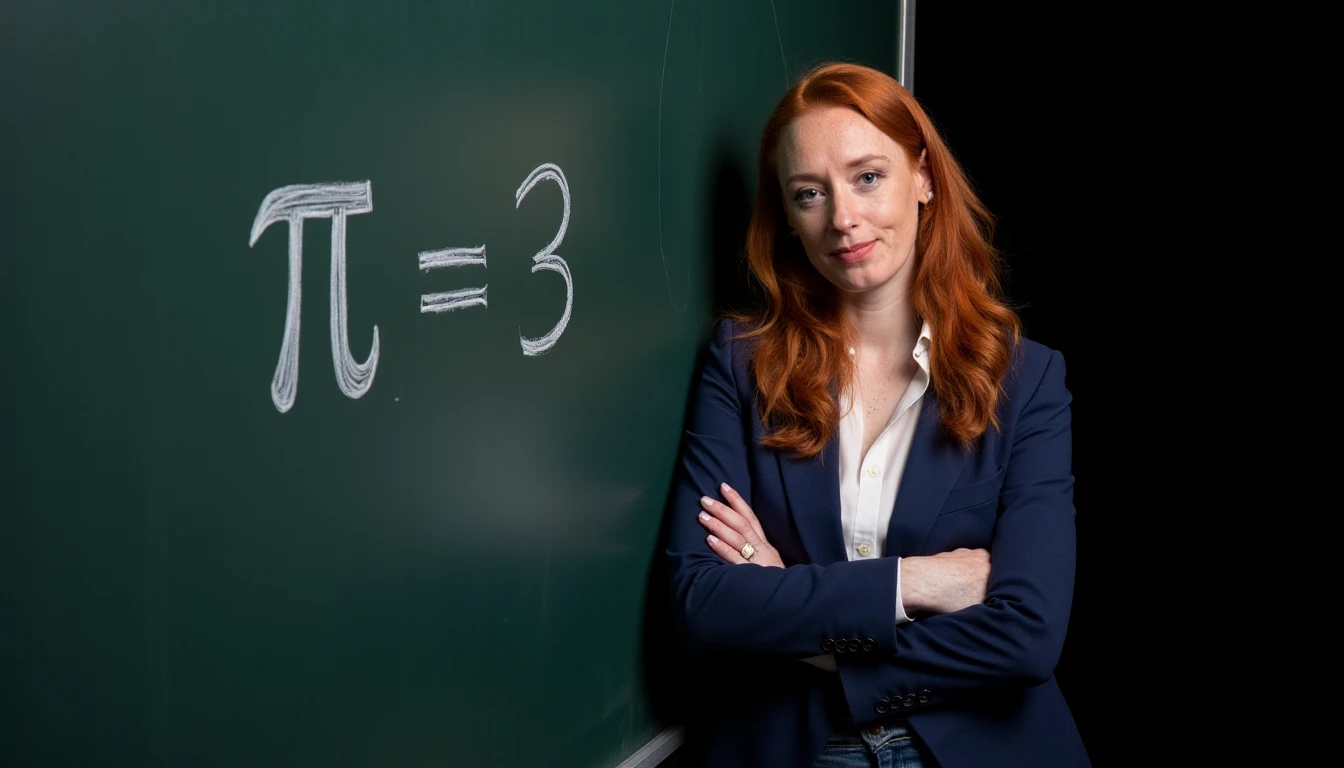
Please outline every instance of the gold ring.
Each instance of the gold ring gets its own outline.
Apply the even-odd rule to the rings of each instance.
[[[755,549],[751,543],[747,541],[740,550],[740,553],[744,559],[749,560],[755,553]]]

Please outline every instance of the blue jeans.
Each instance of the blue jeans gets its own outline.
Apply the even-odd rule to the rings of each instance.
[[[882,726],[876,726],[842,732],[831,736],[814,765],[814,768],[936,768],[937,764],[922,743],[904,723]]]

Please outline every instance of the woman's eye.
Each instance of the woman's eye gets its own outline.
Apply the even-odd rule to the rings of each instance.
[[[812,188],[807,188],[797,192],[795,196],[795,200],[801,203],[809,202],[815,200],[819,195],[819,191]]]
[[[871,186],[876,185],[880,177],[876,172],[867,172],[860,175],[859,179],[862,184],[866,186]]]

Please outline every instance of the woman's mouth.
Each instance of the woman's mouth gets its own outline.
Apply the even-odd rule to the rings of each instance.
[[[849,247],[836,249],[829,254],[845,263],[852,264],[863,260],[869,254],[877,240],[872,240]]]

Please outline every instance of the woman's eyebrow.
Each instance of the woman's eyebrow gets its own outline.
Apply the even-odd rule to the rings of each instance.
[[[881,161],[890,163],[890,158],[884,155],[878,154],[869,154],[850,161],[846,164],[846,168],[852,168],[870,163],[876,161]],[[798,173],[790,176],[785,182],[786,185],[791,184],[797,181],[824,181],[823,177],[814,174],[804,173]]]
[[[881,161],[890,162],[890,160],[887,156],[879,154],[869,154],[854,160],[848,163],[847,167],[852,168],[861,165],[867,164],[876,161]]]

